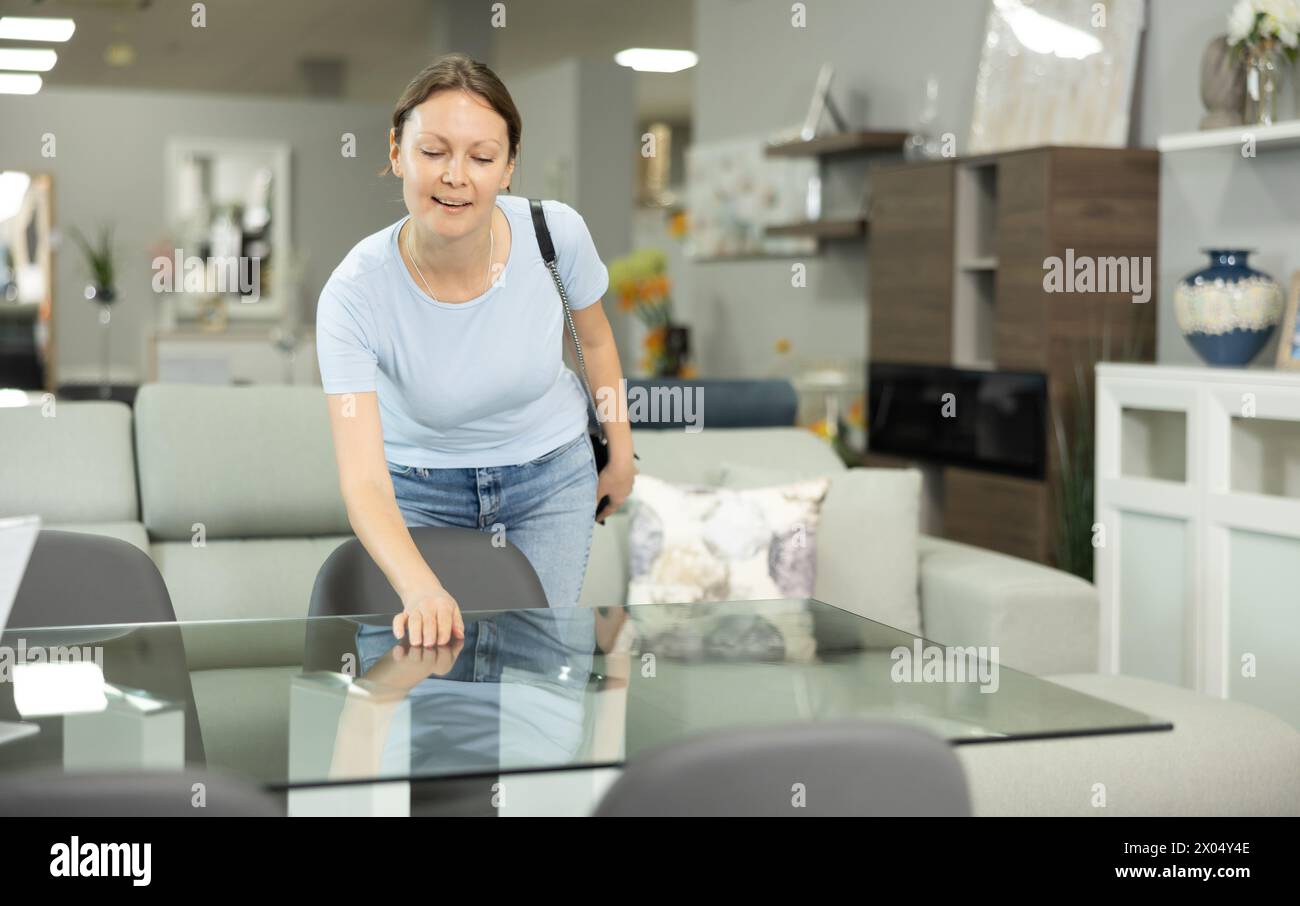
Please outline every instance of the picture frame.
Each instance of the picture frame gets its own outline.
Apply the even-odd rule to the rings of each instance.
[[[1279,334],[1276,357],[1276,367],[1283,370],[1300,370],[1300,269],[1292,273],[1287,301],[1279,328]]]
[[[799,133],[803,141],[810,141],[818,137],[820,123],[824,115],[829,115],[833,129],[837,132],[845,132],[848,128],[847,123],[830,94],[830,88],[834,75],[834,67],[829,61],[820,68],[810,105]]]
[[[1109,0],[1104,4],[1081,0],[989,0],[979,65],[976,74],[969,137],[963,153],[973,155],[1049,145],[1123,147],[1128,144],[1140,46],[1147,15],[1144,0]],[[1095,20],[1098,6],[1106,10],[1105,26],[1099,27]]]

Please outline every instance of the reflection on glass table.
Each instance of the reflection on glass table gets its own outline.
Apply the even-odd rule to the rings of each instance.
[[[98,673],[72,704],[23,714],[26,697],[57,702],[57,677],[28,673],[16,700],[14,683],[0,683],[0,720],[19,719],[38,725],[41,732],[0,745],[0,772],[26,768],[82,769],[72,752],[88,697],[135,696],[123,702],[146,714],[145,702],[164,701],[173,725],[156,739],[183,740],[184,761],[241,773],[276,791],[619,766],[642,750],[713,728],[776,722],[885,717],[916,722],[956,744],[1003,744],[1025,739],[1168,730],[1171,724],[1002,666],[980,649],[947,648],[812,599],[557,610],[520,610],[467,614],[465,640],[443,648],[413,649],[393,637],[388,617],[258,620],[77,629],[87,639],[99,638]],[[0,651],[29,650],[43,630],[16,630],[0,638]],[[181,756],[159,742],[156,757],[176,760]],[[167,721],[143,715],[136,722],[161,728]]]

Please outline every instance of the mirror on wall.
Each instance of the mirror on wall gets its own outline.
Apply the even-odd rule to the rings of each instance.
[[[170,274],[155,268],[155,290],[160,279],[168,292],[163,295],[163,304],[173,303],[177,320],[197,319],[274,320],[283,317],[286,298],[292,291],[285,278],[290,256],[290,152],[287,144],[228,141],[219,139],[175,138],[168,142],[166,153],[166,219],[174,244]]]
[[[51,240],[52,220],[52,178],[48,175],[0,169],[0,388],[30,390],[51,389],[50,376],[53,372],[52,299],[53,275]]]

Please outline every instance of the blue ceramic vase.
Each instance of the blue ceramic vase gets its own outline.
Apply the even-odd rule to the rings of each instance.
[[[1208,250],[1210,265],[1183,278],[1174,290],[1174,309],[1177,322],[1188,343],[1206,363],[1213,366],[1240,367],[1248,365],[1267,343],[1281,318],[1283,306],[1283,295],[1279,284],[1268,275],[1247,265],[1249,250]]]

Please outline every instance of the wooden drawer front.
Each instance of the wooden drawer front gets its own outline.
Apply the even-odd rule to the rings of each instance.
[[[873,361],[941,365],[950,365],[952,351],[953,237],[953,169],[950,164],[883,170],[873,172],[873,199],[870,225],[868,294],[870,355]]]
[[[1046,151],[1009,155],[999,162],[997,211],[998,243],[997,297],[995,307],[994,356],[996,367],[1004,369],[1043,370],[1045,364],[1049,298],[1043,290],[1044,263],[1049,247],[1047,208],[1050,159]]]
[[[1048,562],[1047,485],[1043,482],[951,467],[944,469],[944,535],[953,540],[1040,562]]]

